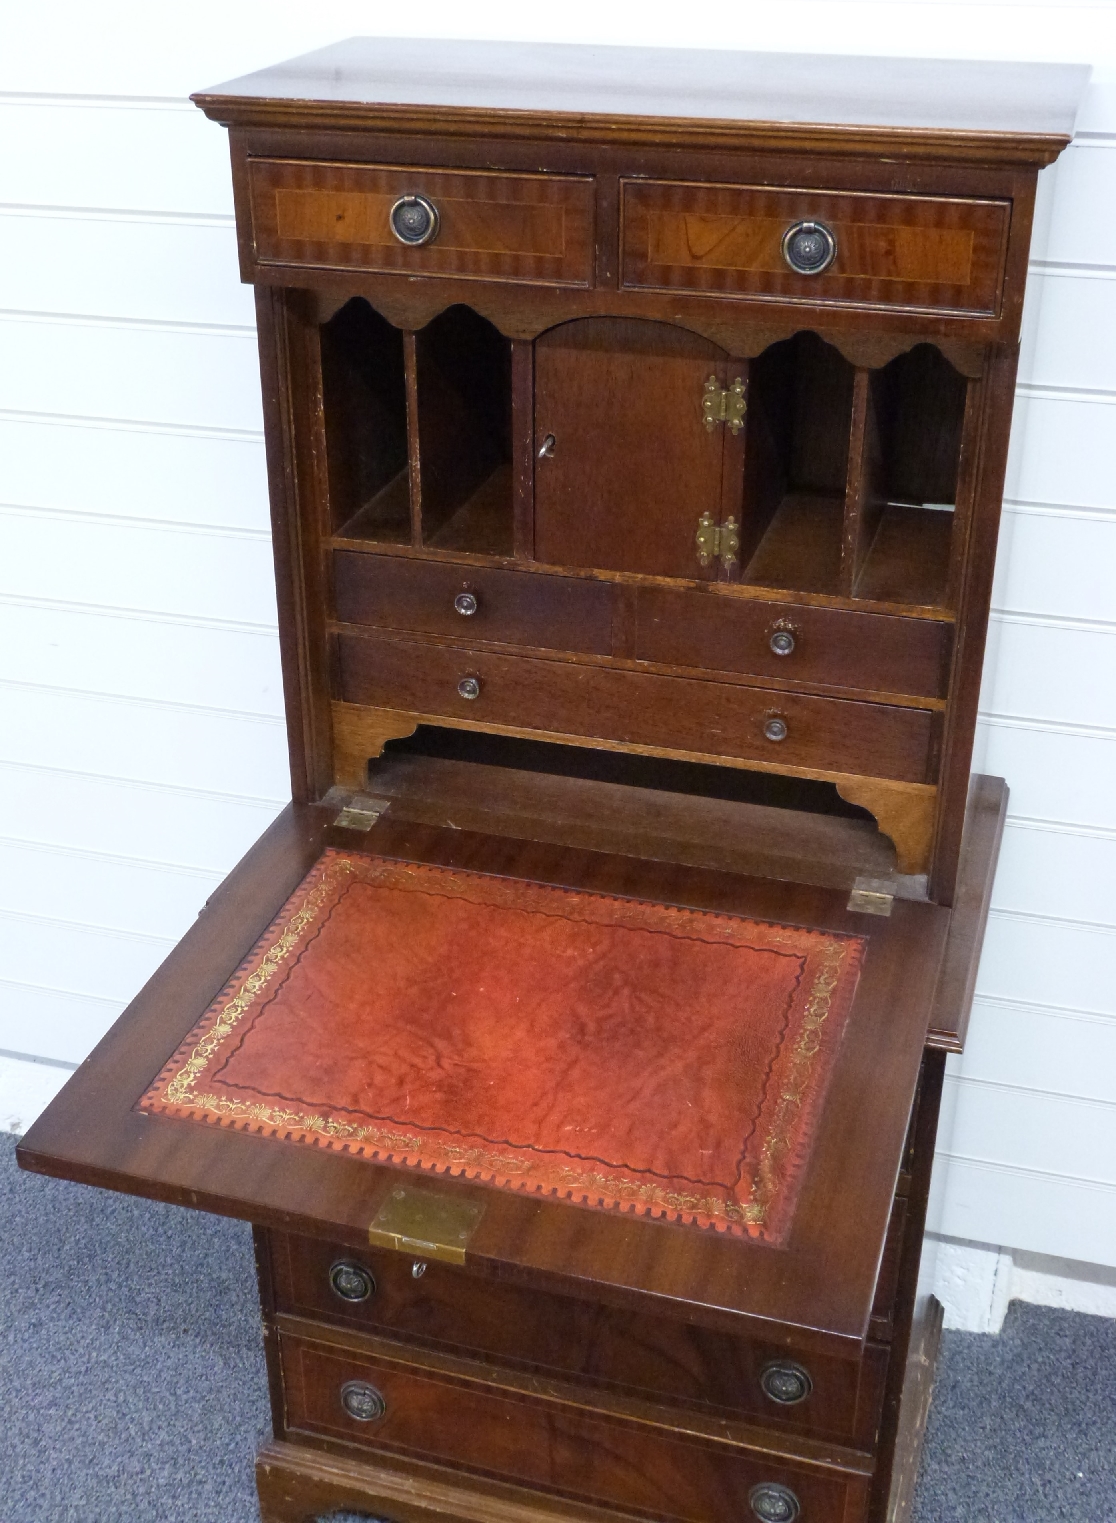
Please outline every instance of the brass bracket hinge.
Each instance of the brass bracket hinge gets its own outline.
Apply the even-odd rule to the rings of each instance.
[[[394,1187],[383,1202],[368,1231],[369,1244],[417,1256],[424,1260],[431,1259],[458,1264],[465,1264],[468,1244],[484,1212],[485,1206],[467,1198],[438,1194],[426,1189],[407,1185]]]
[[[893,878],[879,878],[861,875],[855,879],[846,907],[850,911],[889,917],[892,911],[896,885]]]
[[[711,375],[705,383],[702,408],[704,426],[711,431],[720,423],[726,423],[735,436],[743,429],[746,409],[745,388],[741,377],[736,377],[728,389],[721,388],[715,376]]]
[[[716,525],[709,511],[701,514],[695,536],[699,562],[702,567],[708,567],[718,557],[727,572],[736,563],[740,545],[739,527],[734,517],[730,517],[720,526]]]
[[[369,830],[375,822],[390,806],[390,801],[358,792],[352,795],[333,822],[336,826],[363,831]]]

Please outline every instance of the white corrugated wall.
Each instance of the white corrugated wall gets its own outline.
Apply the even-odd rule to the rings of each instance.
[[[718,7],[716,37],[693,6],[567,3],[557,13],[481,0],[466,10],[439,0],[418,11],[333,0],[307,5],[204,0],[193,5],[47,0],[7,17],[0,47],[0,1037],[0,1126],[28,1123],[188,926],[202,902],[287,798],[252,300],[238,280],[225,133],[186,103],[187,92],[350,34],[378,32],[1075,61],[1095,65],[1077,142],[1043,178],[976,765],[1010,780],[1011,810],[967,1054],[950,1065],[949,1169],[942,1230],[958,1238],[1116,1266],[1116,536],[1116,5],[817,0]]]

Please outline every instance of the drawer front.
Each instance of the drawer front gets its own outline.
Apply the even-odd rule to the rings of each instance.
[[[608,584],[540,574],[479,568],[346,551],[333,552],[335,607],[341,621],[390,629],[605,655],[611,650],[612,588]]]
[[[745,1448],[675,1435],[669,1428],[606,1416],[574,1400],[550,1400],[463,1377],[458,1369],[451,1375],[283,1334],[280,1343],[288,1427],[388,1452],[404,1452],[510,1480],[686,1523],[738,1523],[755,1515],[748,1502],[756,1486],[781,1487],[795,1494],[801,1523],[859,1523],[868,1486],[865,1477],[822,1467],[808,1470]],[[376,1413],[378,1396],[383,1412],[363,1418],[351,1416],[343,1398],[347,1386],[363,1412]]]
[[[999,314],[1011,202],[799,190],[767,190],[759,187],[628,180],[622,184],[622,282],[628,288],[680,289],[717,296],[755,296],[803,302],[839,302],[942,311],[992,317]],[[831,232],[836,248],[829,266],[813,274],[796,273],[782,251],[788,231],[802,221],[822,223]]]
[[[466,721],[680,751],[760,761],[774,768],[798,767],[920,783],[928,781],[933,715],[925,711],[533,658],[504,655],[399,638],[343,634],[338,637],[339,697],[345,701]]]
[[[928,698],[945,697],[953,626],[933,621],[769,602],[717,594],[642,587],[637,594],[636,657],[649,661]]]
[[[312,1239],[274,1233],[269,1236],[278,1311],[354,1327],[376,1335],[465,1356],[482,1356],[506,1367],[538,1371],[668,1403],[775,1423],[794,1431],[870,1446],[875,1439],[887,1357],[869,1347],[862,1364],[724,1334],[688,1323],[489,1279],[431,1260],[416,1280],[412,1272],[413,1259],[397,1254],[350,1250]],[[763,1378],[784,1396],[797,1394],[778,1385],[771,1372],[789,1362],[806,1372],[809,1389],[799,1400],[778,1400],[764,1392]]]
[[[468,171],[261,159],[249,159],[249,188],[255,253],[259,262],[585,286],[591,283],[593,236],[593,179],[542,175],[510,175]],[[392,231],[392,207],[402,197],[423,197],[436,212],[436,229],[429,241],[418,245],[406,244]]]

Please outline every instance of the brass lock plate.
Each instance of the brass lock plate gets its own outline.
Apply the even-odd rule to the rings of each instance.
[[[369,1227],[369,1245],[382,1247],[416,1256],[460,1265],[465,1263],[467,1246],[484,1212],[484,1206],[466,1198],[440,1194],[424,1189],[397,1185],[390,1190]]]

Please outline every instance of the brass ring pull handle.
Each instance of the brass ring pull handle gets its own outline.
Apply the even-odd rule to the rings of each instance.
[[[402,243],[408,246],[420,246],[432,242],[437,235],[439,224],[438,212],[432,202],[420,195],[406,195],[397,199],[389,211],[389,223],[393,234]]]
[[[376,1292],[376,1283],[372,1274],[363,1266],[351,1260],[343,1260],[332,1264],[329,1273],[329,1281],[331,1289],[341,1300],[352,1303],[362,1302],[370,1298]]]
[[[782,240],[782,254],[787,265],[796,273],[802,275],[817,275],[826,270],[834,261],[837,251],[837,244],[833,232],[823,223],[810,221],[799,221],[789,226]]]
[[[753,1516],[763,1523],[793,1523],[800,1517],[801,1509],[796,1495],[787,1487],[778,1483],[768,1482],[754,1486],[749,1494],[749,1505]]]
[[[764,722],[763,733],[766,739],[773,742],[783,742],[788,736],[788,727],[786,721],[778,716],[771,716]]]
[[[778,1360],[766,1365],[760,1376],[760,1384],[765,1396],[783,1406],[796,1405],[809,1397],[813,1388],[813,1382],[808,1372],[803,1366],[792,1360]]]
[[[461,698],[471,701],[479,699],[481,688],[480,680],[474,676],[466,676],[461,678],[457,686],[457,692]]]
[[[377,1420],[385,1415],[387,1408],[386,1400],[378,1389],[369,1383],[354,1380],[346,1382],[341,1388],[340,1395],[341,1404],[348,1415],[357,1421],[366,1422]]]
[[[454,600],[454,610],[463,617],[470,617],[476,614],[478,607],[478,601],[475,593],[464,591],[457,594]]]

